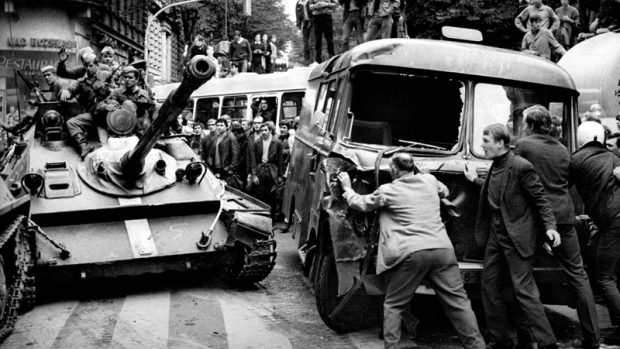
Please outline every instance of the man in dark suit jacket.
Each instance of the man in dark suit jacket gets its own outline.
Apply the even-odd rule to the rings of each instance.
[[[494,160],[481,191],[475,231],[475,237],[478,244],[485,247],[484,267],[481,282],[484,307],[490,334],[495,348],[513,348],[514,329],[508,316],[506,302],[502,290],[505,284],[511,284],[517,303],[527,322],[530,332],[540,348],[557,348],[556,340],[539,297],[539,292],[533,277],[532,265],[539,235],[542,233],[540,225],[544,227],[546,237],[555,248],[560,245],[560,237],[556,230],[556,222],[542,185],[531,163],[509,151],[510,135],[505,125],[493,124],[483,130],[483,148],[486,158]],[[468,179],[473,180],[475,176],[469,173]]]
[[[239,148],[235,136],[228,132],[228,127],[227,120],[219,118],[216,122],[216,135],[205,137],[201,143],[201,154],[208,167],[219,178],[225,179],[236,173],[239,159]]]
[[[274,130],[270,123],[263,123],[260,128],[261,135],[260,139],[248,144],[253,148],[248,154],[248,168],[252,168],[250,177],[253,187],[251,191],[254,196],[272,206],[272,216],[277,213],[275,206],[275,194],[273,189],[275,185],[279,184],[283,181],[284,171],[283,152],[281,143],[273,134]]]
[[[564,145],[549,135],[551,128],[551,116],[548,110],[539,104],[526,109],[523,113],[525,122],[524,129],[527,136],[520,139],[516,144],[515,153],[520,155],[532,163],[544,187],[545,193],[552,207],[556,222],[561,238],[561,245],[553,254],[565,272],[568,281],[576,300],[576,306],[583,334],[582,348],[598,348],[600,333],[596,308],[588,277],[584,269],[581,255],[579,242],[575,225],[575,210],[569,191],[569,170],[571,158],[569,152]]]

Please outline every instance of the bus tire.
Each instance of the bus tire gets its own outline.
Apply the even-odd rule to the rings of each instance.
[[[333,310],[337,307],[344,296],[338,297],[337,293],[338,289],[338,280],[335,260],[332,253],[325,253],[318,264],[319,266],[317,281],[315,288],[315,295],[317,307],[320,317],[329,328],[339,333],[346,333],[370,327],[378,323],[382,312],[382,306],[381,297],[368,296],[361,288],[350,300],[343,310],[333,318],[329,317]]]

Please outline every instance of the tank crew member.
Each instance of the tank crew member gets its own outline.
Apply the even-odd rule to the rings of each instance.
[[[532,163],[543,185],[545,193],[551,205],[561,239],[561,245],[555,250],[553,255],[565,272],[568,283],[574,294],[583,337],[582,348],[598,348],[600,332],[596,307],[587,274],[584,270],[577,233],[575,226],[575,212],[573,202],[568,190],[569,184],[570,153],[565,146],[549,135],[551,128],[551,116],[548,110],[539,104],[525,109],[524,114],[524,131],[527,136],[520,139],[516,144],[515,153],[521,156]]]
[[[53,66],[49,65],[42,68],[41,71],[44,78],[49,87],[49,91],[51,92],[54,99],[60,101],[64,102],[75,101],[75,99],[71,97],[70,89],[72,84],[77,84],[76,80],[71,80],[60,78],[58,76],[56,70]]]
[[[80,155],[82,159],[89,153],[95,149],[88,142],[85,135],[88,128],[92,128],[96,125],[105,125],[105,120],[96,120],[95,116],[99,103],[105,100],[109,95],[109,89],[105,82],[109,79],[110,71],[101,71],[99,68],[99,63],[96,55],[89,53],[84,56],[83,60],[86,65],[86,75],[78,80],[75,88],[70,88],[71,95],[77,97],[78,102],[81,106],[81,113],[75,117],[68,120],[66,124],[69,133],[80,147]]]
[[[70,68],[66,66],[66,62],[68,59],[68,54],[66,53],[64,48],[61,48],[59,52],[59,61],[56,68],[57,70],[57,74],[59,77],[71,79],[77,79],[83,77],[86,73],[86,66],[85,57],[87,56],[96,55],[94,51],[91,47],[84,47],[78,51],[78,56],[82,65],[78,67]],[[103,71],[107,71],[111,72],[111,67],[106,64],[100,62],[99,69]]]
[[[216,122],[216,136],[205,137],[201,143],[201,151],[202,157],[210,169],[218,178],[225,179],[235,174],[237,169],[239,158],[239,147],[236,138],[232,133],[228,131],[228,122],[224,119],[218,119]]]
[[[618,197],[620,193],[620,184],[615,175],[620,165],[620,158],[604,148],[605,130],[601,124],[593,121],[586,121],[580,125],[577,131],[577,142],[580,149],[574,154],[570,166],[570,178],[581,198],[585,207],[585,213],[589,215],[599,229],[600,237],[596,254],[596,275],[597,281],[601,288],[613,324],[620,324],[620,294],[617,283],[618,266],[620,259],[620,201]],[[605,336],[604,343],[616,345],[620,343],[620,331],[618,328],[613,336]]]
[[[137,60],[129,65],[133,67],[139,71],[139,77],[138,86],[147,92],[149,97],[151,100],[155,100],[154,95],[147,81],[147,71],[146,73],[147,68],[146,61],[142,60]]]
[[[489,175],[484,182],[480,195],[478,213],[476,221],[475,236],[479,245],[485,247],[484,268],[481,282],[484,308],[491,338],[497,348],[512,348],[515,329],[508,316],[507,305],[502,291],[506,281],[510,281],[517,303],[524,315],[534,339],[540,348],[557,348],[556,339],[539,297],[539,292],[533,277],[532,265],[539,235],[542,231],[553,247],[559,246],[561,241],[556,228],[555,216],[544,193],[544,189],[531,163],[510,151],[510,134],[508,128],[501,124],[492,124],[483,130],[483,148],[486,158],[493,160]]]
[[[107,46],[102,49],[101,54],[101,62],[106,65],[110,67],[111,75],[110,84],[112,88],[117,88],[122,86],[122,67],[115,59],[115,52],[113,48],[109,46]]]
[[[121,105],[130,100],[136,107],[136,115],[138,119],[138,124],[137,131],[140,133],[150,126],[155,106],[155,104],[146,91],[138,86],[140,75],[138,70],[132,66],[128,66],[123,69],[122,78],[123,76],[123,86],[115,90],[109,98],[116,101]]]
[[[440,299],[447,316],[451,321],[465,348],[486,348],[478,327],[477,320],[466,293],[452,245],[440,216],[440,199],[448,195],[447,187],[430,174],[417,172],[413,159],[408,153],[395,153],[390,164],[390,171],[393,181],[380,186],[373,193],[366,195],[359,195],[352,189],[350,179],[346,171],[337,175],[344,191],[343,195],[347,202],[353,209],[365,212],[379,210],[380,233],[377,260],[377,273],[385,275],[386,293],[384,304],[384,315],[383,330],[385,349],[399,348],[402,316],[423,279],[428,279]]]

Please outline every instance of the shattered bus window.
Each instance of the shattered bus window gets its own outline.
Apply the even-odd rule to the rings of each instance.
[[[561,124],[566,119],[565,114],[569,112],[570,100],[564,92],[552,90],[548,87],[542,88],[533,87],[529,88],[505,86],[492,84],[480,83],[475,85],[474,92],[474,104],[473,153],[481,157],[485,157],[482,148],[482,133],[485,127],[495,123],[499,123],[507,126],[511,133],[511,144],[515,144],[517,140],[525,135],[523,131],[523,111],[529,107],[537,104],[544,105]],[[558,138],[563,139],[561,130]],[[566,129],[566,126],[559,129]]]
[[[353,91],[351,107],[354,117],[350,138],[352,142],[393,146],[416,144],[421,150],[428,149],[448,151],[455,151],[459,143],[463,111],[464,83],[458,80],[433,76],[387,73],[359,72],[353,80]]]

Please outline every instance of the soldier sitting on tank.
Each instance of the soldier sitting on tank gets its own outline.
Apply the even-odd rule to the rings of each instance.
[[[154,101],[149,97],[148,92],[138,86],[140,75],[138,70],[132,66],[128,66],[123,69],[123,86],[113,91],[110,100],[114,100],[120,104],[122,104],[127,101],[131,101],[136,105],[137,109],[136,111],[138,120],[137,133],[141,134],[150,126],[155,106]]]
[[[84,61],[86,65],[86,75],[78,80],[76,86],[71,86],[68,90],[72,96],[76,96],[81,108],[81,113],[75,117],[68,120],[66,124],[68,132],[78,145],[80,149],[80,155],[82,159],[89,153],[94,150],[93,146],[89,144],[86,138],[86,130],[97,125],[104,125],[105,120],[96,120],[95,115],[99,103],[105,99],[110,92],[105,82],[109,77],[111,73],[99,70],[99,63],[97,57],[93,54],[88,54],[84,56]]]
[[[67,79],[58,77],[56,70],[53,66],[49,65],[42,68],[41,71],[45,80],[49,87],[49,91],[52,95],[51,100],[60,101],[60,107],[57,111],[66,118],[69,118],[75,116],[75,112],[71,111],[73,110],[72,105],[74,106],[78,103],[75,97],[72,97],[69,90],[77,84],[76,80]]]
[[[78,51],[77,57],[78,56],[82,65],[77,67],[67,67],[67,61],[69,57],[64,48],[61,48],[58,54],[59,56],[59,61],[56,67],[58,76],[63,78],[74,79],[78,79],[82,77],[86,74],[87,70],[86,66],[89,63],[85,61],[85,57],[89,57],[93,55],[96,57],[94,50],[90,47],[84,47]],[[100,64],[99,66],[100,70],[105,71],[111,72],[111,67],[106,64]],[[108,79],[112,76],[108,75]]]
[[[109,82],[112,88],[117,88],[123,85],[122,77],[122,72],[123,66],[114,60],[116,56],[113,47],[107,46],[102,49],[101,54],[101,63],[106,65],[110,67],[111,74],[111,78]]]

